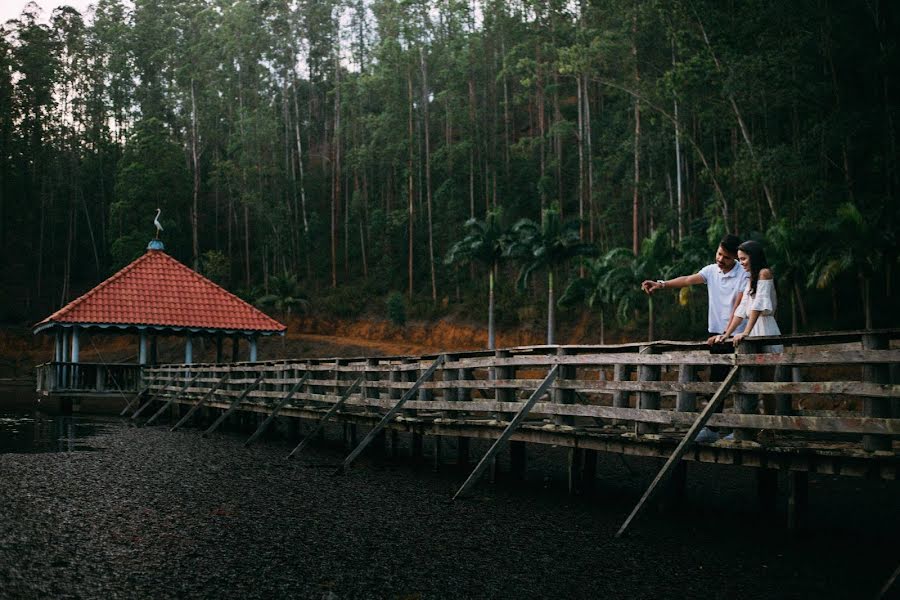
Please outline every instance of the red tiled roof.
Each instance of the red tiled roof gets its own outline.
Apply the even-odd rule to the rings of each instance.
[[[246,302],[197,273],[160,250],[148,250],[145,254],[82,296],[74,300],[36,325],[35,332],[55,323],[111,325],[118,327],[132,325],[165,328],[180,328],[268,333],[282,333],[287,327]]]

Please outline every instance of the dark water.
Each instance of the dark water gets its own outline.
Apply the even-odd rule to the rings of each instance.
[[[471,468],[413,466],[408,459],[408,439],[401,434],[401,457],[367,454],[345,476],[333,477],[330,470],[346,456],[337,426],[328,429],[326,441],[310,446],[298,460],[284,460],[296,442],[273,437],[247,448],[242,445],[251,432],[231,430],[203,439],[195,427],[169,433],[166,421],[144,429],[122,419],[54,416],[25,396],[14,405],[6,394],[0,446],[0,599],[11,598],[397,598],[423,600],[430,598],[703,598],[873,598],[900,561],[900,487],[894,482],[815,476],[810,479],[810,509],[805,529],[798,536],[783,529],[784,507],[774,516],[759,513],[752,469],[689,464],[686,504],[676,512],[645,511],[624,540],[613,536],[660,466],[660,461],[601,455],[595,491],[572,498],[565,493],[564,448],[528,447],[528,481],[516,483],[502,477],[509,469],[507,453],[501,457],[501,481],[478,484],[469,500],[449,501]],[[445,439],[442,453],[448,463],[455,455],[455,439]],[[488,448],[486,441],[472,440],[473,461]],[[886,598],[900,597],[896,586]]]
[[[0,453],[72,452],[81,451],[92,451],[98,448],[87,441],[107,429],[113,421],[87,416],[68,416],[60,414],[56,407],[40,400],[31,390],[18,388],[4,390],[0,389]]]

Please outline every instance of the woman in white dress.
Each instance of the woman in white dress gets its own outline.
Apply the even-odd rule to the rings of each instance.
[[[743,320],[747,318],[747,323],[742,333],[735,334],[733,340],[735,348],[744,337],[757,337],[782,335],[774,316],[777,306],[777,298],[774,279],[761,244],[752,240],[742,243],[737,250],[739,264],[750,273],[750,278],[741,301],[724,333],[716,338],[716,342],[720,343],[727,339]],[[775,408],[774,396],[766,394],[762,396],[765,414],[774,414]],[[758,435],[758,441],[764,445],[769,445],[774,442],[771,432],[764,430]],[[781,353],[785,348],[781,345],[765,345],[759,351],[771,353]]]
[[[743,243],[739,246],[737,254],[740,265],[751,275],[741,301],[724,333],[716,338],[716,342],[720,343],[729,337],[744,319],[749,319],[743,332],[734,335],[733,341],[736,346],[745,337],[775,336],[781,333],[774,316],[777,306],[777,298],[774,279],[761,244],[751,240]],[[762,352],[783,352],[783,345],[769,345],[762,348]]]

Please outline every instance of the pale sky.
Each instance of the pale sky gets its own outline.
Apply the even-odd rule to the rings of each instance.
[[[88,4],[94,4],[96,0],[37,0],[36,2],[43,10],[41,14],[41,22],[48,22],[53,9],[58,6],[64,5],[68,5],[73,7],[81,13],[85,15]],[[0,23],[5,23],[7,20],[17,18],[21,15],[23,9],[29,0],[0,0]]]

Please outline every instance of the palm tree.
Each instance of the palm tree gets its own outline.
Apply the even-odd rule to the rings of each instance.
[[[295,276],[290,274],[286,274],[282,276],[276,275],[272,276],[269,281],[269,293],[259,297],[254,301],[255,305],[261,308],[272,307],[277,311],[283,320],[290,317],[292,309],[296,307],[303,311],[307,310],[310,302],[302,291]]]
[[[586,258],[582,260],[584,275],[570,282],[557,303],[560,308],[569,308],[577,304],[583,303],[590,309],[597,309],[600,317],[600,344],[605,344],[605,324],[607,310],[615,306],[616,292],[621,274],[620,265],[617,255],[611,252],[595,258]]]
[[[507,234],[502,227],[502,212],[500,208],[489,211],[483,221],[474,218],[470,219],[464,224],[465,236],[451,247],[445,259],[445,264],[478,262],[486,266],[488,270],[489,297],[488,302],[488,349],[494,349],[496,345],[495,324],[494,314],[495,310],[495,296],[494,292],[495,276],[498,265],[504,256],[504,248],[507,242]]]
[[[599,277],[596,282],[597,297],[607,306],[616,308],[616,316],[620,323],[627,323],[637,311],[643,308],[646,301],[648,309],[648,323],[647,340],[652,341],[655,337],[655,320],[654,299],[652,295],[647,295],[641,291],[640,285],[643,280],[656,276],[668,277],[671,267],[666,261],[672,254],[663,230],[658,230],[642,241],[639,254],[635,256],[630,248],[621,247],[613,248],[595,261]]]
[[[597,250],[595,246],[581,241],[579,230],[580,224],[578,220],[563,221],[557,208],[543,210],[541,225],[527,219],[520,220],[512,229],[513,240],[507,249],[507,255],[518,258],[524,263],[519,276],[519,284],[521,288],[526,287],[531,273],[546,268],[548,276],[548,305],[547,344],[555,344],[555,321],[554,272],[572,258],[579,256],[593,256]]]
[[[768,259],[780,287],[789,291],[791,302],[791,333],[798,333],[798,311],[800,323],[806,324],[806,309],[800,289],[806,267],[804,258],[809,256],[811,250],[815,245],[817,234],[802,224],[791,226],[786,219],[780,219],[769,227],[766,233]]]
[[[870,290],[872,277],[879,271],[886,248],[889,248],[891,231],[869,225],[875,221],[866,219],[853,203],[849,202],[840,205],[835,216],[826,227],[827,239],[831,241],[814,252],[811,259],[811,269],[807,284],[822,289],[832,286],[837,278],[842,274],[850,272],[855,273],[859,281],[866,329],[872,329],[871,295]]]

